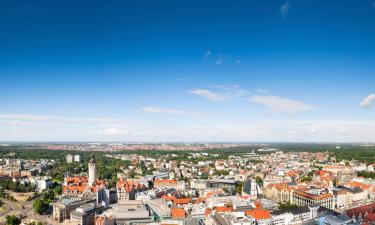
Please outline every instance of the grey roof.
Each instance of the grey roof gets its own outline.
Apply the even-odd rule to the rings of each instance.
[[[239,182],[233,179],[226,179],[214,178],[216,179],[211,179],[206,182],[211,183],[220,183],[233,184],[233,185]]]
[[[220,214],[216,213],[216,214],[212,216],[213,219],[217,225],[229,225],[229,224]]]
[[[304,207],[292,208],[293,209],[277,210],[270,213],[273,215],[280,215],[286,213],[290,213],[294,215],[310,212],[310,210],[308,206],[302,206]]]
[[[358,187],[350,188],[343,186],[339,185],[338,188],[345,190],[354,194],[362,192],[362,189]]]
[[[133,209],[135,208],[126,208],[128,209],[124,209],[118,210],[115,214],[115,218],[118,219],[128,219],[126,220],[135,219],[146,219],[150,217],[150,213],[147,209],[143,208]]]
[[[68,198],[63,198],[62,200],[61,198],[61,203],[65,205],[68,205],[75,202],[78,202],[78,200],[76,200]]]
[[[145,219],[150,218],[150,211],[146,209],[146,208],[142,201],[132,200],[120,200],[118,203],[118,208],[115,214],[115,218],[118,219],[122,220],[141,219]]]
[[[327,219],[328,219],[337,223],[340,224],[349,222],[352,219],[347,216],[342,214],[336,215],[329,214],[325,216],[326,218]]]
[[[246,205],[248,206],[237,206],[233,211],[241,212],[251,210],[254,208],[250,205]]]
[[[171,209],[169,208],[167,203],[162,199],[154,199],[147,201],[147,203],[146,203],[152,211],[153,211],[157,214],[164,217],[170,217],[171,215]]]

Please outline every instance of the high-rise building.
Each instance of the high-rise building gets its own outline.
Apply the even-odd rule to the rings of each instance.
[[[96,164],[96,160],[94,156],[92,156],[89,162],[88,167],[89,173],[88,180],[89,186],[93,186],[95,183],[98,177],[97,167]]]
[[[67,154],[66,157],[66,163],[73,163],[73,155],[71,154]]]
[[[82,160],[80,160],[80,155],[76,154],[75,156],[74,154],[74,162],[78,163]]]
[[[256,180],[250,177],[247,179],[246,179],[243,185],[243,195],[247,195],[254,199],[256,199],[258,195],[259,193],[260,195],[260,190],[261,190],[259,186],[256,182]]]

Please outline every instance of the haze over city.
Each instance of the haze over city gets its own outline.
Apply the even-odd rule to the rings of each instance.
[[[115,2],[93,1],[5,1],[0,4],[0,84],[0,141],[37,141],[205,142],[375,142],[375,4],[373,0],[353,1],[292,0],[288,1],[178,1],[166,0],[162,1],[121,1]]]

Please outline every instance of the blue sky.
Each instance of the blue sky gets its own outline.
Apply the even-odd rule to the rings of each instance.
[[[375,2],[371,0],[346,0],[342,1],[304,0],[276,1],[228,0],[203,1],[185,0],[89,1],[16,1],[0,2],[0,141],[260,141],[321,141],[346,142],[375,141],[375,32]]]

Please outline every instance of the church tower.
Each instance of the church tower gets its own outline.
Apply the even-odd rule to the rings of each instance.
[[[95,155],[92,155],[88,165],[88,180],[89,186],[93,186],[95,184],[98,177],[97,167],[96,164],[96,160],[94,156]]]

